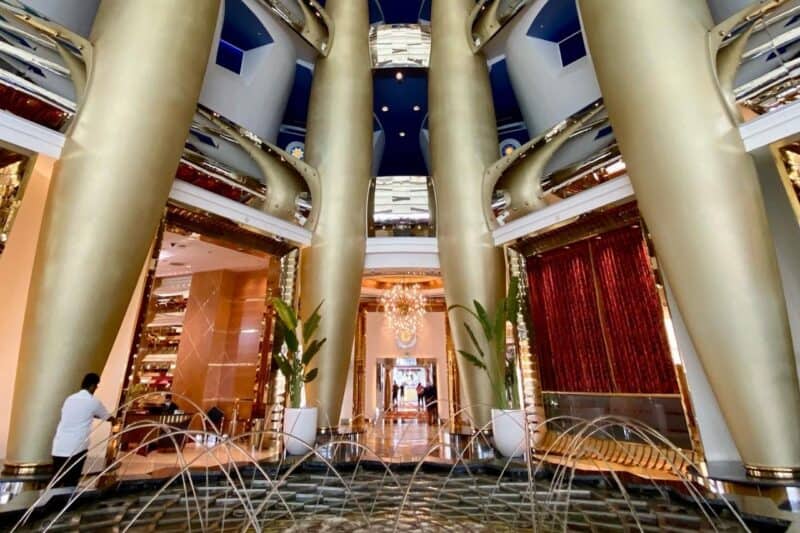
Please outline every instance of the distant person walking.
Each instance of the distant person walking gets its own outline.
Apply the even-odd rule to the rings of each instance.
[[[81,476],[86,457],[89,444],[89,437],[93,420],[98,419],[114,423],[115,419],[111,416],[101,402],[93,396],[100,382],[99,376],[94,373],[89,373],[82,379],[81,390],[67,397],[64,402],[61,411],[61,418],[57,428],[52,447],[53,468],[54,476],[59,475],[59,471],[64,466],[66,471],[61,479],[57,482],[55,486],[77,486]]]
[[[425,388],[420,381],[416,387],[417,399],[417,406],[418,410],[422,410],[425,406],[424,397],[424,392]]]
[[[429,425],[434,425],[438,423],[438,415],[437,392],[435,384],[428,382],[428,384],[424,390],[424,397],[426,406],[428,422]]]
[[[392,407],[397,407],[398,401],[399,385],[395,382],[394,381],[392,388]]]

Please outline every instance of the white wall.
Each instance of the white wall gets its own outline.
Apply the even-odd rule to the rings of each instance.
[[[144,292],[149,260],[145,263],[117,336],[101,375],[101,381],[95,395],[111,413],[119,406],[119,401],[131,349],[139,312]],[[111,424],[95,421],[90,439],[90,450],[84,472],[98,472],[104,467],[105,455],[105,445],[94,448],[99,444],[105,443],[110,435]]]
[[[43,15],[47,18],[73,31],[84,36],[88,36],[94,20],[99,4],[100,0],[22,0],[23,3]]]
[[[417,357],[436,358],[437,390],[440,403],[439,414],[445,419],[449,408],[448,397],[445,315],[443,312],[430,312],[425,315],[422,327],[417,335],[417,343],[410,349],[401,349],[397,347],[394,332],[389,328],[383,312],[369,312],[366,318],[366,365],[365,416],[374,419],[377,405],[376,371],[378,358]]]
[[[237,74],[216,64],[216,59],[222,27],[224,6],[221,8],[214,40],[199,102],[259,136],[263,140],[275,143],[293,82],[297,55],[294,42],[285,23],[278,20],[255,0],[243,0],[260,20],[273,39],[273,43],[245,52],[242,73]]]
[[[527,36],[527,31],[536,16],[545,4],[547,0],[537,0],[513,21],[504,50],[510,79],[524,119],[532,138],[545,131],[557,123],[600,97],[600,91],[592,63],[588,55],[562,69],[558,44]]]
[[[667,299],[679,353],[684,367],[690,396],[706,458],[710,462],[734,461],[741,462],[741,458],[723,416],[716,398],[707,379],[704,369],[696,352],[692,341],[666,279],[665,280]]]

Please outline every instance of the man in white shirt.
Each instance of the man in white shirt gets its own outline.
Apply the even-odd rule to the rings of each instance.
[[[113,423],[114,421],[100,401],[93,396],[100,381],[99,375],[90,372],[83,379],[80,391],[67,397],[62,406],[61,416],[52,445],[53,471],[55,476],[63,474],[62,478],[57,482],[57,486],[77,486],[85,463],[92,423],[95,418]],[[64,467],[64,473],[59,471]]]

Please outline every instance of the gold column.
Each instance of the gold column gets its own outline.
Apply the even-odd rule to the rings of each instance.
[[[498,158],[498,142],[491,90],[485,57],[480,53],[473,54],[468,38],[466,20],[475,4],[472,0],[438,1],[432,4],[432,35],[429,86],[432,175],[437,199],[437,232],[441,268],[448,306],[458,303],[472,308],[472,301],[477,300],[492,312],[504,291],[505,267],[502,249],[495,247],[483,213],[484,203],[482,188],[484,170]],[[458,357],[459,374],[464,381],[465,406],[470,408],[473,421],[479,428],[489,421],[493,396],[487,374]],[[471,319],[463,311],[448,313],[456,349],[472,350],[463,322]],[[489,370],[500,380],[501,367],[498,361],[488,361]],[[482,331],[477,323],[472,325],[476,332]]]
[[[301,260],[301,316],[305,316],[323,300],[318,337],[328,339],[314,361],[319,369],[318,378],[307,385],[307,403],[320,409],[318,419],[319,427],[332,427],[338,424],[353,344],[366,245],[367,219],[366,207],[372,160],[372,78],[368,39],[369,26],[367,1],[363,0],[328,0],[326,9],[335,26],[335,35],[327,57],[321,57],[316,64],[309,105],[306,161],[318,170],[321,183],[319,197],[311,198],[319,215],[310,248],[303,249]]]
[[[6,468],[14,472],[50,463],[51,442],[64,398],[77,389],[86,372],[101,372],[124,315],[162,215],[203,80],[219,8],[219,0],[103,0],[91,36],[94,52],[86,99],[75,120],[56,168],[47,202],[29,292],[11,420]]]
[[[713,25],[705,0],[581,0],[580,9],[588,43],[608,111],[641,209],[697,351],[747,469],[753,475],[787,476],[800,473],[800,395],[783,293],[756,172],[718,86],[708,50],[708,34]]]
[[[353,372],[353,407],[352,418],[353,424],[363,428],[365,421],[365,391],[367,386],[366,379],[366,307],[362,305],[359,309],[358,314],[355,340]],[[374,386],[374,384],[369,384],[369,386]]]

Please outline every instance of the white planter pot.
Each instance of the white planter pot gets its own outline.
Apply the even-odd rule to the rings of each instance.
[[[293,455],[303,455],[309,452],[314,445],[316,440],[318,411],[316,407],[311,408],[285,408],[283,430],[285,434],[284,437],[284,443],[288,454]]]
[[[523,455],[526,449],[525,419],[523,410],[518,410],[492,409],[492,429],[496,448],[502,456],[509,457],[517,457]]]

